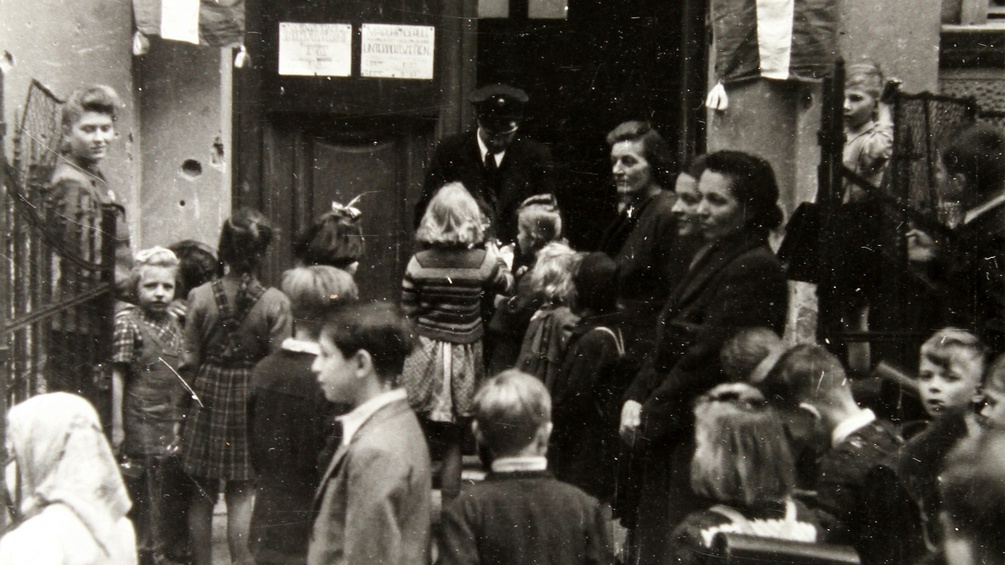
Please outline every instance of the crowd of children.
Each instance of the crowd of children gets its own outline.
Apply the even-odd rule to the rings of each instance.
[[[517,208],[515,247],[495,240],[483,210],[462,183],[448,183],[433,195],[416,231],[416,250],[403,275],[400,305],[360,304],[353,276],[364,251],[360,211],[337,204],[295,241],[296,265],[283,275],[281,290],[264,286],[255,274],[274,236],[268,219],[255,210],[239,209],[222,226],[216,252],[193,240],[139,251],[132,262],[131,299],[115,316],[110,442],[128,491],[140,562],[211,564],[212,516],[221,489],[226,497],[228,546],[233,563],[479,563],[602,564],[703,563],[719,534],[742,534],[791,542],[851,546],[864,564],[963,563],[957,552],[991,556],[1001,543],[971,511],[1001,526],[1005,510],[1005,357],[970,330],[940,328],[920,347],[917,377],[901,382],[928,414],[924,423],[893,423],[878,416],[851,369],[821,344],[788,345],[779,337],[786,304],[784,278],[765,236],[781,222],[774,172],[763,158],[725,150],[698,158],[678,179],[672,231],[695,251],[639,359],[624,335],[638,329],[638,311],[622,308],[622,264],[608,253],[574,251],[563,237],[561,211],[553,195],[532,195]],[[643,142],[629,135],[613,166],[644,177],[649,166]],[[475,484],[462,482],[464,453],[480,455],[487,475]],[[110,520],[119,521],[129,505],[105,492]],[[29,466],[29,447],[13,442],[19,465]],[[630,123],[638,136],[659,137],[647,124]],[[92,456],[105,462],[107,449],[98,445]],[[986,489],[986,498],[974,497],[970,484]],[[442,508],[434,512],[433,489],[439,490]],[[15,546],[3,537],[0,556]]]

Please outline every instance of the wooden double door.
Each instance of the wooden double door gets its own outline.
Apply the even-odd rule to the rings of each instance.
[[[362,299],[398,301],[402,274],[413,251],[412,210],[420,192],[425,164],[434,144],[435,121],[412,118],[367,118],[337,119],[321,114],[277,114],[269,116],[263,137],[263,191],[266,211],[277,227],[279,236],[267,261],[266,277],[274,286],[280,282],[282,271],[293,265],[292,246],[296,235],[331,208],[333,201],[346,204],[358,195],[363,195],[356,207],[362,211],[366,250],[355,277]]]

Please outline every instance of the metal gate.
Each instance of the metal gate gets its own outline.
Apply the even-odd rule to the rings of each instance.
[[[33,80],[13,140],[13,164],[3,159],[0,196],[0,234],[5,268],[0,285],[3,307],[0,317],[0,379],[4,387],[0,402],[4,415],[12,405],[40,392],[62,390],[79,393],[92,401],[105,419],[107,402],[101,367],[111,354],[114,305],[114,239],[116,215],[113,207],[104,208],[97,215],[83,211],[70,218],[59,214],[45,196],[58,157],[61,140],[60,110],[61,100],[39,82]]]
[[[907,257],[906,232],[913,227],[934,235],[949,235],[963,217],[958,202],[947,200],[938,190],[935,175],[938,157],[937,148],[964,127],[979,121],[999,124],[1003,117],[1001,112],[981,111],[973,98],[954,98],[926,92],[912,94],[896,91],[892,99],[894,126],[893,151],[882,185],[869,190],[869,208],[859,208],[858,226],[868,229],[869,263],[874,272],[853,279],[869,287],[869,327],[867,331],[849,331],[841,325],[842,305],[830,288],[819,288],[819,339],[837,353],[843,353],[848,344],[868,342],[873,366],[882,361],[913,373],[917,367],[919,346],[936,328],[931,327],[926,301],[935,291],[925,280],[912,276]],[[821,158],[818,175],[819,238],[815,249],[821,260],[816,282],[822,287],[847,275],[848,223],[848,206],[841,203],[842,185],[855,175],[842,167],[843,133],[844,66],[839,61],[833,75],[825,81],[822,127],[820,132]],[[904,401],[903,389],[887,382],[881,399],[886,417],[897,420],[919,416]]]

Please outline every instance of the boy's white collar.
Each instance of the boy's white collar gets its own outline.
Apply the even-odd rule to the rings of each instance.
[[[491,465],[491,470],[495,473],[529,472],[544,471],[547,469],[547,458],[544,456],[518,456],[516,457],[504,457],[495,459]]]
[[[831,441],[832,447],[838,446],[854,433],[875,421],[876,417],[873,411],[869,409],[862,409],[856,414],[844,420],[833,429],[831,436]]]

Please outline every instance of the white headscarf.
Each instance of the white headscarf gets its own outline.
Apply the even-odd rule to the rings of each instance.
[[[128,512],[131,504],[110,447],[102,432],[98,417],[93,407],[81,397],[67,393],[54,393],[36,396],[12,407],[8,416],[8,440],[20,472],[22,500],[21,510],[26,519],[38,514],[49,504],[60,503],[70,508],[91,533],[105,552],[111,554],[118,521]]]

